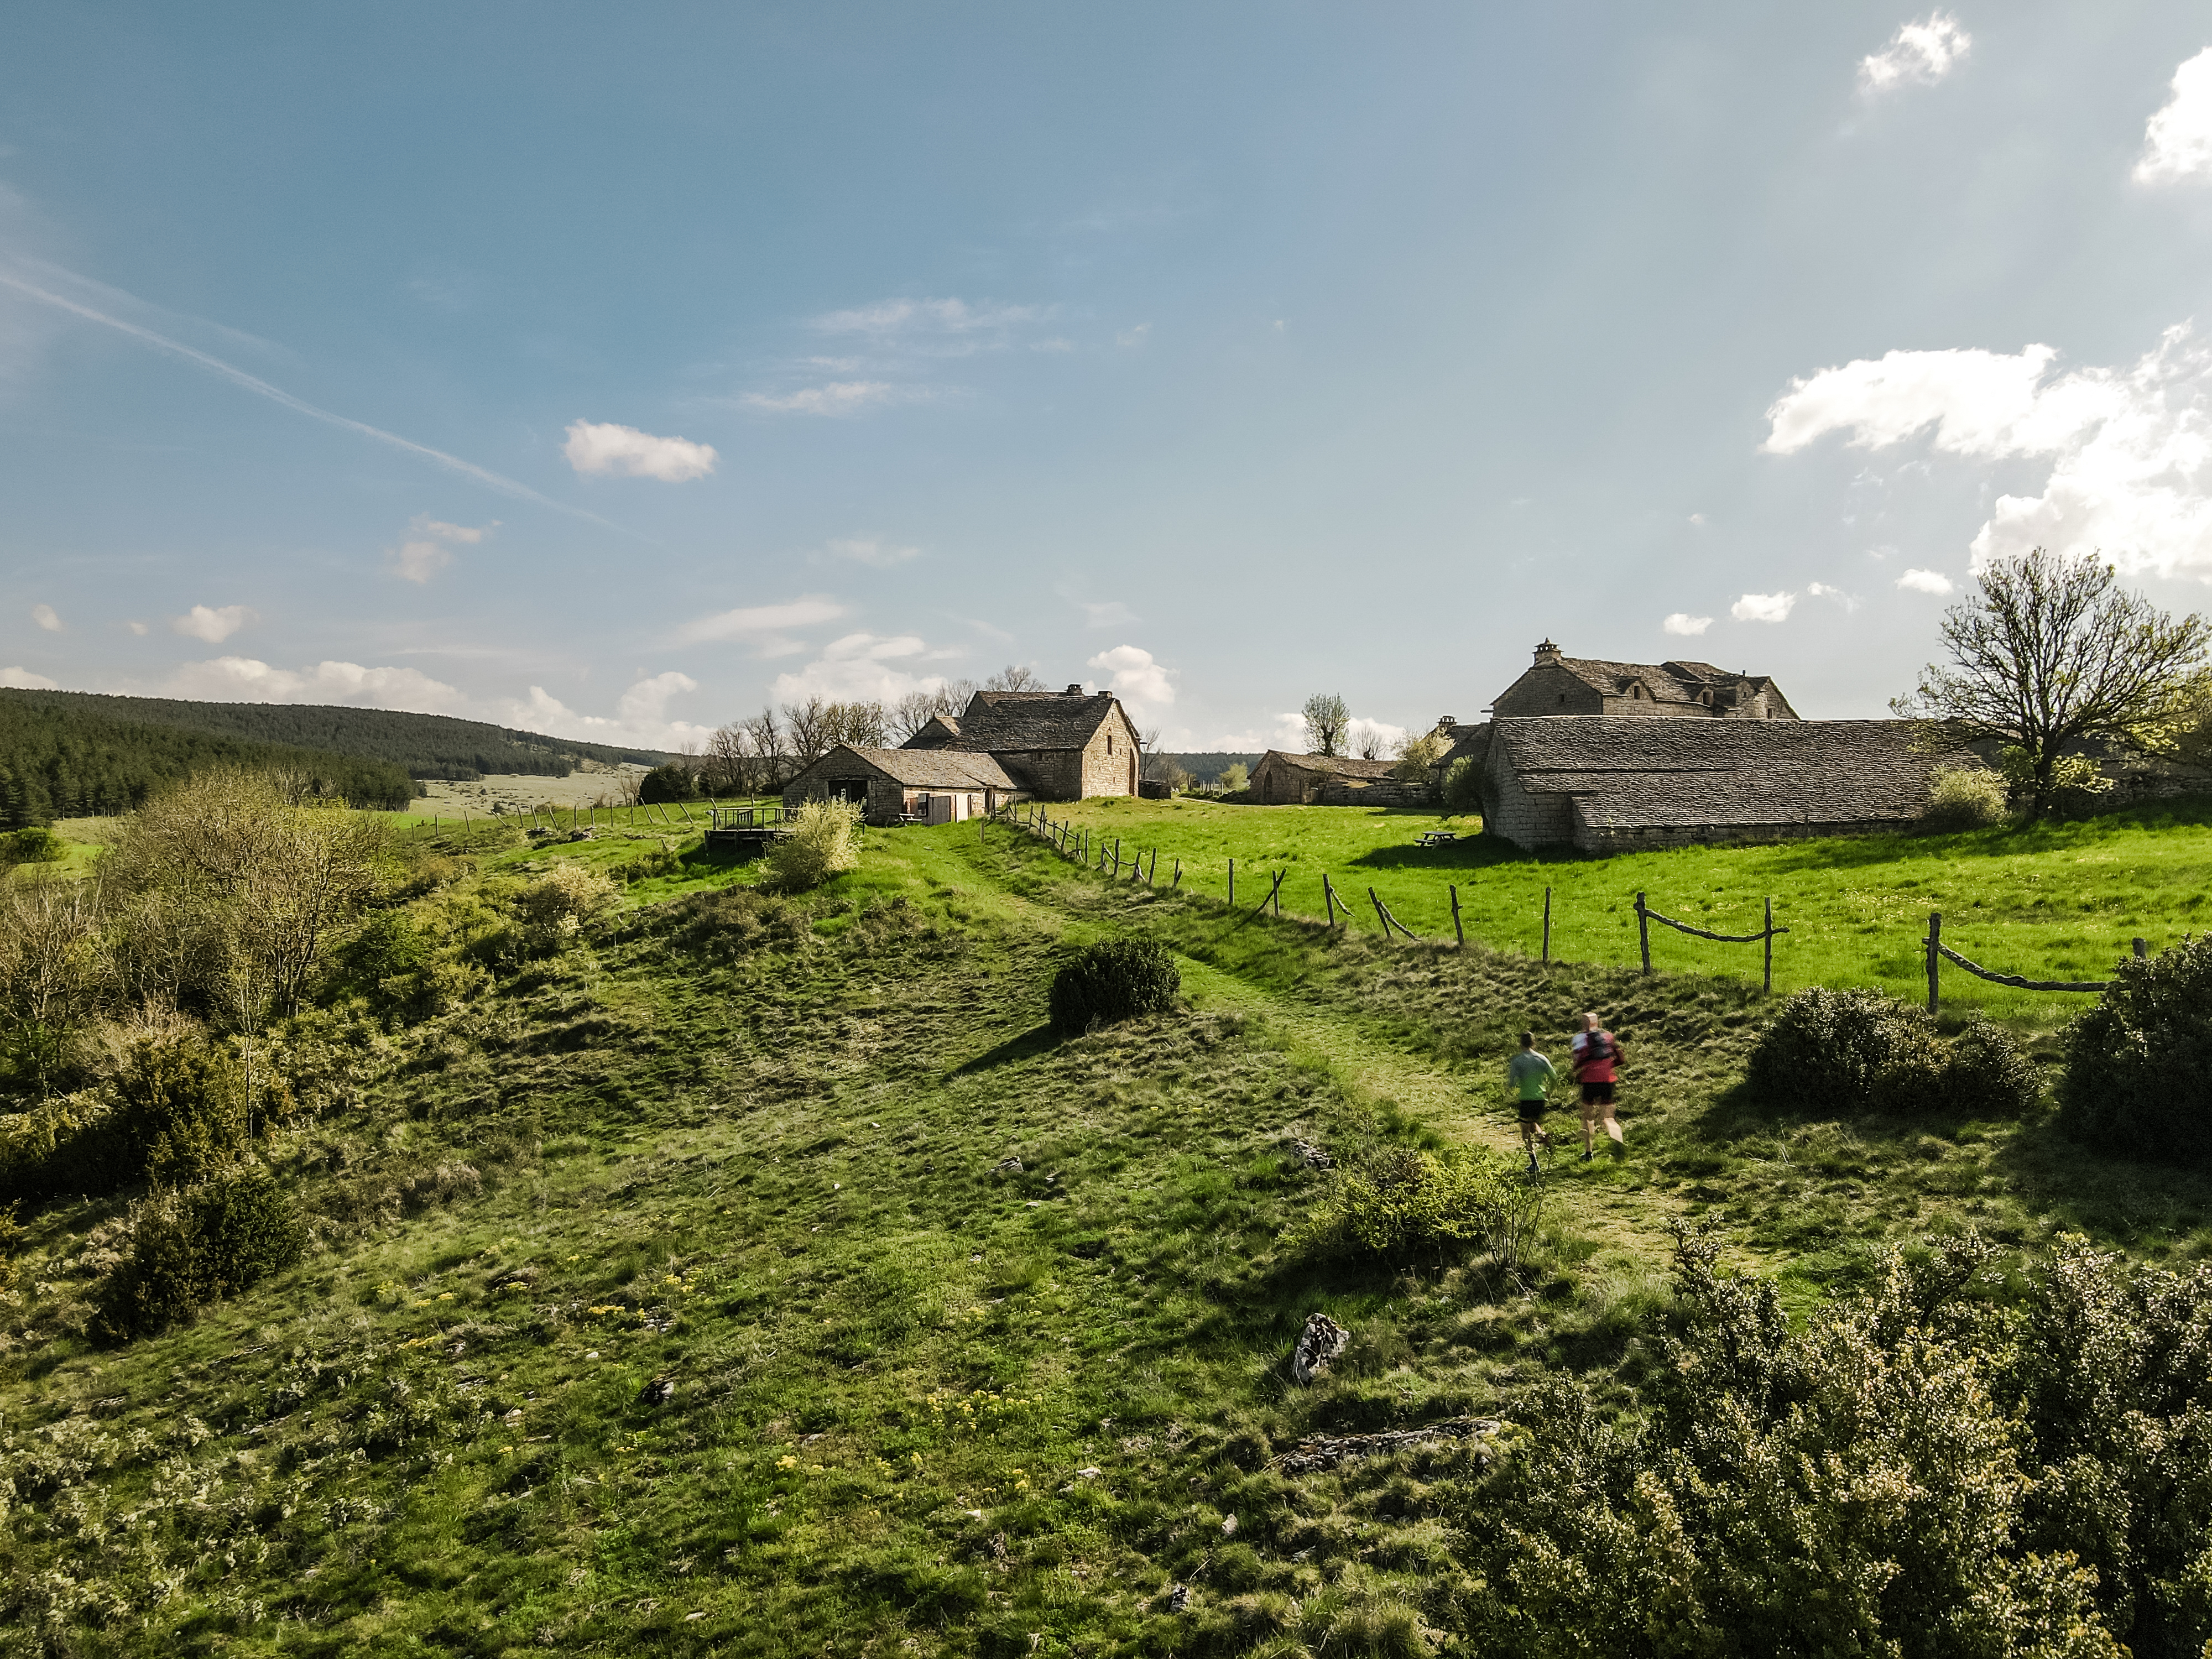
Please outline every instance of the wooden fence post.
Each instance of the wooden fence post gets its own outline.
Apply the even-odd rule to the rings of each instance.
[[[1649,927],[1644,893],[1640,891],[1636,895],[1635,908],[1638,918],[1642,970],[1646,975],[1651,972],[1651,963],[1649,942]]]
[[[2133,958],[2139,961],[2147,959],[2148,956],[2147,940],[2138,936],[2132,940]]]
[[[1335,924],[1335,915],[1336,901],[1332,884],[1325,870],[1322,877],[1323,882],[1325,902],[1325,915],[1328,926],[1333,930]]]
[[[1763,940],[1764,964],[1763,992],[1771,995],[1771,989],[1773,937],[1772,903],[1771,896],[1765,900],[1765,929]]]
[[[1552,890],[1548,885],[1545,890],[1542,930],[1542,949],[1540,961],[1548,964],[1552,923]]]
[[[1235,886],[1235,861],[1232,856],[1228,861],[1228,902],[1232,908],[1236,904]]]
[[[1464,949],[1465,941],[1459,901],[1455,884],[1448,887],[1450,896],[1452,915],[1457,943],[1460,948]]]
[[[1174,868],[1170,891],[1179,889],[1181,876],[1181,868],[1179,858],[1174,861]]]
[[[1937,1013],[1940,950],[1941,912],[1930,912],[1926,942],[1926,973],[1928,983],[1927,1012],[1932,1017]]]
[[[1378,925],[1387,942],[1389,933],[1389,926],[1384,915],[1383,906],[1371,884],[1369,888],[1370,897],[1377,915]]]

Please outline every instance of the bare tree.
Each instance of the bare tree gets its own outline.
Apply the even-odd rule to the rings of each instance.
[[[860,747],[886,747],[890,741],[889,713],[880,702],[871,700],[830,703],[824,711],[824,749],[841,742]]]
[[[702,781],[711,795],[723,796],[746,793],[748,761],[744,727],[734,721],[718,728],[708,739],[700,769]]]
[[[2069,767],[2094,778],[2094,764],[2072,752],[2090,743],[2151,754],[2172,750],[2205,690],[2212,628],[2194,613],[2177,622],[2140,595],[2118,587],[2113,568],[2096,559],[2069,560],[2039,547],[2023,556],[1993,563],[1978,578],[1978,592],[1947,611],[1939,634],[1952,661],[1924,667],[1915,694],[1893,702],[1893,711],[1905,717],[1945,722],[1952,738],[1996,738],[2006,744],[2006,771],[2035,811],[2045,811],[2069,781]]]
[[[896,741],[902,744],[910,739],[940,713],[939,691],[916,690],[905,695],[890,708],[888,715],[891,733]]]
[[[1327,757],[1336,757],[1343,752],[1350,720],[1347,704],[1340,695],[1317,693],[1309,697],[1302,710],[1310,753]]]
[[[1042,680],[1026,665],[1009,665],[988,678],[983,688],[989,690],[1017,692],[1044,690]]]
[[[970,679],[962,678],[945,683],[936,693],[939,712],[957,717],[964,712],[980,688]]]
[[[785,703],[781,708],[785,732],[795,770],[810,766],[824,753],[835,739],[825,735],[830,706],[817,696],[810,698],[804,703]]]
[[[1366,760],[1380,759],[1386,746],[1386,740],[1373,723],[1369,722],[1357,738],[1355,744],[1358,757]]]
[[[109,982],[107,955],[101,948],[97,890],[93,883],[49,877],[15,880],[0,887],[0,1030],[16,1069],[44,1096],[69,1066],[76,1035],[99,1010]]]
[[[772,707],[764,706],[760,714],[741,723],[745,743],[744,754],[750,764],[744,786],[748,793],[768,793],[778,788],[785,777],[786,737]]]

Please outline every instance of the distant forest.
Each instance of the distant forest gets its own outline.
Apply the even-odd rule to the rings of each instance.
[[[410,803],[416,787],[403,766],[386,761],[182,728],[177,725],[117,718],[87,705],[137,703],[137,699],[85,698],[58,705],[55,694],[0,690],[0,826],[14,830],[64,817],[118,813],[133,809],[160,787],[213,765],[240,765],[292,775],[308,793],[342,798],[356,806],[401,810]]]
[[[1231,763],[1242,763],[1249,769],[1255,766],[1262,757],[1260,752],[1248,753],[1209,751],[1188,753],[1158,753],[1150,757],[1151,768],[1155,769],[1170,763],[1179,765],[1201,783],[1210,783],[1217,781]],[[1147,775],[1158,775],[1157,769],[1148,769]]]
[[[0,690],[0,705],[10,710],[33,709],[140,726],[179,728],[207,736],[388,763],[414,779],[476,780],[486,774],[569,775],[579,759],[655,766],[675,757],[663,752],[575,741],[441,715],[331,706],[194,702],[48,690]]]

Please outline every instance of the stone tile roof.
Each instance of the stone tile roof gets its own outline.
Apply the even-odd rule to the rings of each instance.
[[[1270,750],[1262,757],[1260,766],[1272,760],[1297,769],[1323,774],[1339,778],[1371,781],[1389,777],[1398,763],[1393,760],[1368,760],[1347,757],[1328,757]]]
[[[1727,672],[1711,664],[1676,660],[1655,665],[1559,657],[1557,664],[1607,696],[1623,696],[1632,682],[1641,681],[1657,702],[1696,703],[1700,690],[1747,684],[1754,693],[1772,684],[1770,678]]]
[[[907,787],[966,791],[982,788],[1012,790],[1020,787],[992,755],[951,749],[884,749],[838,744],[801,775],[819,773],[826,776],[851,776],[849,756],[890,779]],[[842,761],[848,769],[841,770],[836,763]]]
[[[1917,817],[1925,807],[1927,775],[1934,766],[1964,757],[1917,753],[1911,748],[1911,722],[1879,720],[1818,721],[1677,720],[1636,717],[1571,716],[1509,719],[1495,722],[1493,741],[1529,792],[1577,796],[1583,820],[1595,826],[1675,828],[1906,822]]]
[[[944,746],[965,750],[999,752],[1076,750],[1085,746],[1119,705],[1112,693],[1026,692],[978,691],[957,720],[945,722],[953,728],[951,737],[940,740]]]

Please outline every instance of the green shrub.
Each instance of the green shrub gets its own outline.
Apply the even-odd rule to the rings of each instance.
[[[35,1202],[62,1195],[107,1193],[137,1178],[137,1172],[125,1143],[112,1102],[103,1091],[85,1090],[50,1097],[24,1113],[0,1116],[0,1201],[25,1200]]]
[[[1079,1035],[1097,1026],[1166,1011],[1173,1007],[1180,991],[1180,975],[1170,950],[1152,940],[1113,940],[1086,946],[1055,975],[1048,995],[1052,1026],[1064,1034]]]
[[[306,1238],[299,1217],[276,1180],[264,1171],[239,1170],[186,1192],[158,1194],[138,1207],[133,1218],[129,1253],[100,1288],[97,1328],[111,1342],[154,1334],[190,1319],[199,1306],[236,1294],[255,1281],[299,1260]]]
[[[677,944],[719,961],[731,961],[758,951],[791,949],[809,938],[808,917],[803,909],[777,896],[735,885],[718,890],[686,895],[662,908],[651,919],[653,924],[671,927]]]
[[[1293,1248],[1325,1254],[1364,1255],[1398,1263],[1417,1257],[1434,1259],[1461,1248],[1482,1245],[1502,1267],[1517,1267],[1534,1237],[1541,1207],[1541,1185],[1521,1176],[1506,1159],[1494,1153],[1459,1152],[1442,1157],[1425,1152],[1392,1147],[1336,1176],[1325,1199],[1313,1207],[1292,1235]]]
[[[1929,775],[1929,804],[1921,818],[1923,828],[1935,832],[1955,832],[1988,827],[2003,822],[2009,813],[2009,799],[2005,781],[1996,772],[1977,766],[1937,769]]]
[[[670,804],[697,799],[699,792],[696,775],[680,763],[671,763],[652,769],[640,780],[638,799],[642,804]]]
[[[0,836],[0,863],[44,863],[59,861],[67,856],[68,842],[48,827],[32,824]]]
[[[1234,762],[1224,769],[1218,780],[1218,786],[1224,793],[1234,793],[1245,790],[1249,785],[1249,770],[1243,762]]]
[[[1760,1035],[1747,1062],[1747,1082],[1765,1104],[1818,1115],[1913,1115],[1942,1110],[1979,1117],[2017,1117],[2034,1107],[2042,1088],[2036,1068],[2002,1029],[1977,1016],[1954,1039],[1944,1040],[1926,1014],[1878,991],[1815,988],[1794,994]]]
[[[803,803],[794,814],[793,832],[778,837],[768,858],[774,883],[786,892],[805,891],[817,886],[833,875],[859,866],[860,807],[845,801],[814,800]]]
[[[1462,757],[1451,762],[1444,770],[1442,781],[1442,795],[1444,805],[1455,813],[1480,811],[1480,775],[1471,757]]]
[[[241,1157],[247,1144],[247,1099],[243,1069],[228,1052],[195,1038],[178,1038],[134,1044],[115,1083],[121,1146],[126,1163],[115,1184],[143,1176],[161,1185],[185,1185],[204,1179]]]
[[[2212,1165],[2212,934],[2176,945],[2148,960],[2123,962],[2111,989],[2067,1028],[2063,1039],[2063,1070],[2058,1089],[2061,1125],[2074,1139],[2180,1164]]]

